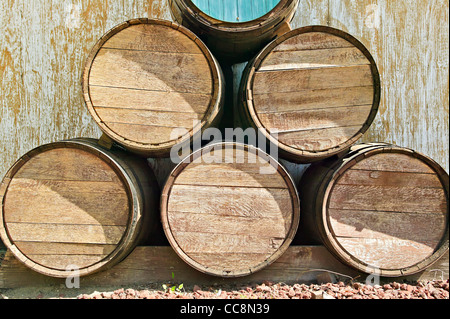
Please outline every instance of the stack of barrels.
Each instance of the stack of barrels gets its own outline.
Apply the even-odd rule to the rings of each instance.
[[[276,0],[263,15],[239,22],[220,20],[201,5],[204,1],[169,0],[174,22],[151,19],[129,20],[111,29],[98,41],[87,58],[82,79],[82,87],[87,108],[104,134],[99,140],[79,138],[42,145],[21,157],[9,170],[0,187],[1,202],[0,233],[2,240],[16,257],[33,270],[53,277],[66,277],[75,268],[84,276],[110,268],[125,258],[136,246],[167,241],[186,263],[204,273],[224,277],[247,276],[271,264],[293,244],[302,244],[305,240],[326,246],[338,260],[362,272],[384,276],[401,276],[422,272],[448,251],[448,206],[449,176],[435,161],[410,149],[383,143],[356,144],[376,117],[380,100],[380,76],[374,59],[361,42],[343,31],[324,26],[307,26],[291,31],[289,24],[297,8],[298,0]],[[248,60],[241,80],[234,119],[246,129],[253,129],[266,142],[255,145],[233,141],[222,141],[194,147],[201,135],[219,126],[229,111],[226,104],[232,79],[225,76],[224,67]],[[178,158],[184,146],[191,151],[180,159],[160,189],[147,158]],[[273,152],[265,152],[269,145],[283,160],[310,165],[297,186]]]

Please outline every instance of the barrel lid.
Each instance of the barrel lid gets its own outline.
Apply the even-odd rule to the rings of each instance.
[[[328,246],[341,260],[362,271],[388,277],[414,274],[426,268],[441,258],[448,249],[449,177],[442,167],[426,156],[407,148],[390,145],[373,145],[355,152],[335,167],[326,187],[321,217],[324,228],[323,236]]]
[[[367,130],[377,114],[380,100],[380,77],[373,57],[360,41],[343,31],[325,26],[309,26],[290,31],[270,43],[247,67],[246,81],[242,89],[244,102],[249,116],[256,126],[273,142],[278,144],[280,148],[289,159],[300,162],[313,162],[339,153],[354,145]]]
[[[131,235],[129,226],[135,216],[134,209],[140,209],[131,198],[135,189],[131,188],[125,172],[114,160],[88,140],[72,140],[46,144],[32,150],[20,158],[9,171],[1,184],[0,197],[2,204],[2,211],[0,215],[0,234],[4,243],[18,259],[31,269],[49,276],[66,277],[76,273],[81,276],[97,271],[120,253],[122,242]]]
[[[82,86],[86,104],[92,116],[104,133],[116,142],[132,151],[149,156],[167,156],[172,146],[191,140],[192,136],[213,121],[219,115],[223,86],[220,68],[206,46],[188,29],[170,21],[151,19],[137,19],[125,22],[111,29],[96,43],[86,61],[82,81]]]
[[[170,243],[179,256],[190,265],[200,271],[212,275],[223,277],[237,277],[251,274],[272,263],[288,248],[297,229],[299,218],[299,200],[294,184],[282,166],[267,154],[250,146],[232,143],[221,143],[207,146],[188,157],[174,169],[163,191],[161,205],[161,217],[165,233]]]

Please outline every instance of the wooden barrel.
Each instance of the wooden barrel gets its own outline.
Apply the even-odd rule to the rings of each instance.
[[[269,141],[278,145],[280,149],[280,156],[294,162],[307,163],[320,160],[348,150],[367,130],[377,114],[380,100],[380,78],[375,61],[367,50],[357,39],[342,31],[324,26],[310,26],[291,31],[273,41],[249,63],[244,72],[241,84],[241,120],[264,134]]]
[[[449,175],[436,162],[421,154],[409,149],[387,144],[363,144],[353,147],[348,154],[341,158],[331,158],[310,166],[300,181],[299,190],[301,202],[302,222],[299,228],[303,235],[307,232],[325,245],[339,260],[358,270],[387,277],[406,276],[423,271],[443,256],[448,249],[449,237],[448,227],[449,217]]]
[[[253,147],[238,143],[226,143],[209,145],[195,152],[183,160],[172,172],[162,192],[161,207],[161,219],[164,231],[169,242],[179,256],[192,267],[206,274],[223,277],[236,277],[248,275],[257,271],[272,263],[286,251],[296,232],[300,215],[298,195],[294,184],[284,168],[269,155]]]
[[[80,277],[110,268],[126,257],[136,245],[147,240],[159,225],[159,189],[152,171],[145,159],[131,157],[126,153],[117,149],[106,150],[98,146],[96,139],[74,139],[40,146],[21,157],[9,170],[2,182],[0,190],[0,199],[2,203],[2,214],[0,214],[0,235],[7,248],[23,263],[35,271],[53,277],[66,277],[75,273],[69,269],[77,270]]]
[[[279,0],[275,7],[262,16],[247,22],[229,22],[217,19],[207,14],[201,10],[190,0],[169,0],[171,10],[174,20],[190,29],[200,37],[218,59],[232,63],[248,61],[254,57],[262,48],[279,35],[290,30],[289,23],[293,17],[298,5],[299,0]],[[225,11],[231,8],[229,1],[210,1],[209,6],[214,6],[224,13],[225,17]],[[254,9],[264,1],[258,0],[251,1]],[[248,11],[247,5],[240,9]],[[205,11],[211,14],[213,10]]]
[[[113,28],[98,41],[87,58],[82,79],[82,86],[86,105],[94,119],[106,135],[113,141],[134,152],[149,157],[167,157],[172,146],[182,143],[192,142],[192,136],[213,125],[220,119],[224,95],[224,81],[220,67],[203,42],[187,29],[177,24],[168,21],[147,19],[138,19],[125,22]]]

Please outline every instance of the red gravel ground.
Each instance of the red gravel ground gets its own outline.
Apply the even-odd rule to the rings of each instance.
[[[119,289],[114,291],[104,292],[94,292],[90,294],[83,294],[76,297],[79,299],[449,299],[449,280],[444,281],[436,281],[412,283],[401,283],[393,282],[389,284],[379,285],[368,285],[360,283],[352,283],[346,284],[342,282],[337,283],[317,284],[306,285],[302,284],[287,285],[282,283],[274,283],[266,282],[260,285],[243,287],[236,290],[225,290],[195,286],[191,290],[186,290],[182,287],[172,291],[169,287],[164,290],[132,289]]]

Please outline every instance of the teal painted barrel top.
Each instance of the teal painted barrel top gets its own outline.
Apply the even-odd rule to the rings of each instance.
[[[229,22],[247,22],[262,17],[273,9],[281,0],[192,0],[193,3],[202,11],[206,14],[218,20]]]

